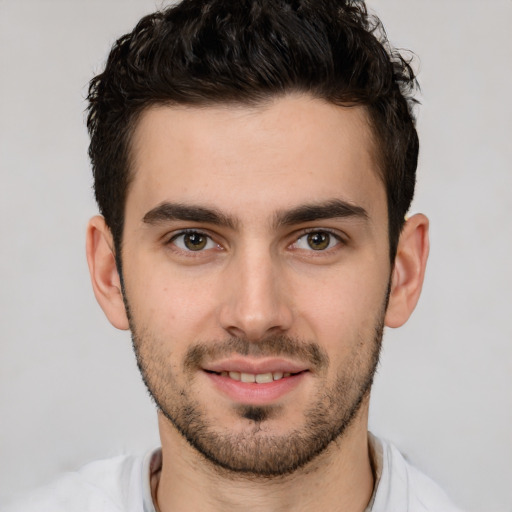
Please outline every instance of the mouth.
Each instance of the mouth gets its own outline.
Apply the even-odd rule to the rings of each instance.
[[[310,373],[309,369],[301,365],[287,361],[274,359],[265,361],[231,360],[215,363],[203,369],[203,373],[213,385],[215,389],[233,402],[240,404],[263,405],[269,405],[277,402],[300,387]]]
[[[217,372],[205,370],[208,373],[210,373],[239,382],[246,383],[267,384],[297,375],[308,370],[296,372],[288,372],[280,371],[261,373],[250,373],[238,371],[225,371]]]

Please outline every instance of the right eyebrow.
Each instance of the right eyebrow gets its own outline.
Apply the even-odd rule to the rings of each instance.
[[[186,205],[179,203],[164,202],[147,212],[142,219],[145,224],[157,224],[169,221],[180,220],[201,223],[205,223],[236,229],[236,221],[232,217],[228,216],[216,209],[192,205]]]

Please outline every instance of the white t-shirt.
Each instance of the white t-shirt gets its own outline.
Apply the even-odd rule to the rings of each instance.
[[[3,512],[155,512],[151,496],[150,475],[159,470],[161,465],[161,453],[159,449],[149,453],[144,457],[122,456],[111,459],[90,463],[77,472],[67,473],[51,484],[31,492],[27,497],[8,506]],[[445,494],[433,481],[409,464],[394,446],[369,434],[369,441],[372,460],[376,477],[376,486],[371,500],[365,512],[461,512],[449,500]]]

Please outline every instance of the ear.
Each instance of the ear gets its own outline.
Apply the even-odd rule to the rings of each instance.
[[[87,258],[93,289],[97,300],[108,319],[116,328],[124,330],[130,329],[123,300],[120,277],[117,269],[112,235],[102,216],[95,216],[90,220],[87,228],[86,247]]]
[[[429,250],[429,242],[428,231],[429,221],[423,214],[416,214],[407,220],[402,230],[399,241],[392,274],[390,295],[384,323],[389,327],[399,327],[407,321],[416,306],[421,292]]]

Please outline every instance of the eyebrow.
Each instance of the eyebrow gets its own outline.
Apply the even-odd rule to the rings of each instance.
[[[186,205],[178,203],[163,202],[145,214],[142,221],[147,224],[158,224],[164,222],[177,220],[211,224],[235,229],[237,224],[235,219],[221,212],[217,209],[191,205]]]
[[[339,199],[334,199],[326,202],[301,205],[293,209],[277,212],[274,218],[274,227],[285,226],[326,219],[343,218],[359,218],[365,220],[369,218],[367,212],[364,208]],[[224,214],[218,209],[178,203],[163,202],[146,213],[143,218],[143,222],[152,225],[175,220],[205,223],[236,229],[239,224],[234,217]]]
[[[276,214],[274,223],[276,226],[283,225],[290,225],[321,220],[339,218],[357,218],[368,221],[369,217],[367,212],[364,208],[339,199],[334,199],[326,202],[309,204],[299,206],[290,210],[283,211]]]

